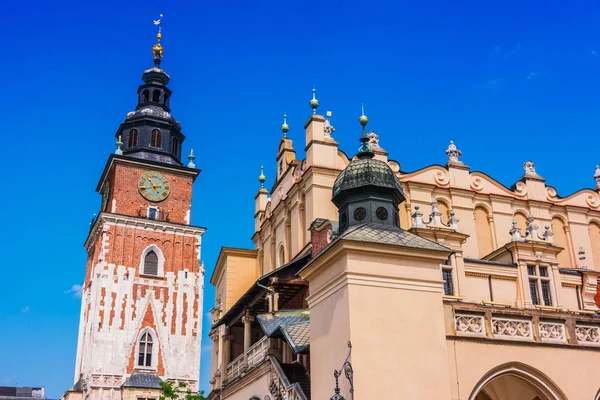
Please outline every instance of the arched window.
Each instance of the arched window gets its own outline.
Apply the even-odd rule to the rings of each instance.
[[[145,332],[142,336],[139,343],[138,360],[138,366],[147,367],[152,367],[152,361],[153,339],[149,332]]]
[[[146,275],[158,275],[158,257],[156,253],[152,250],[146,254],[144,261],[144,265],[143,272]]]
[[[152,129],[151,143],[151,147],[161,148],[161,133],[158,129],[154,129],[153,131]]]
[[[439,199],[437,199],[438,203],[438,208],[442,215],[441,214],[441,219],[444,224],[448,224],[449,212],[449,208],[447,204]]]
[[[149,90],[147,89],[143,91],[143,102],[148,102],[149,100]]]
[[[285,263],[285,248],[282,242],[279,246],[278,257],[278,267],[280,267],[284,265]]]
[[[479,257],[481,258],[490,253],[494,250],[493,247],[492,234],[490,225],[489,221],[489,217],[486,210],[480,207],[477,207],[474,212],[474,216],[476,229],[476,233]]]
[[[600,226],[596,223],[591,223],[589,226],[589,233],[592,249],[592,255],[593,267],[588,263],[589,268],[597,270],[600,269]]]
[[[521,231],[522,234],[525,235],[526,229],[528,225],[527,218],[527,216],[519,212],[518,212],[514,214],[513,219],[517,221],[517,226]]]
[[[173,138],[172,141],[172,154],[176,156],[178,155],[179,147],[178,139],[177,138]]]
[[[152,97],[152,101],[158,103],[160,100],[160,91],[157,89],[153,91]]]
[[[169,106],[170,98],[169,94],[168,93],[164,93],[164,103],[167,107]]]
[[[568,240],[564,222],[559,218],[556,217],[552,219],[551,224],[554,242],[556,246],[565,248],[558,254],[559,268],[572,268],[572,258],[571,251]]]
[[[136,129],[131,129],[129,132],[128,143],[128,147],[132,147],[137,146],[137,135],[138,133]]]

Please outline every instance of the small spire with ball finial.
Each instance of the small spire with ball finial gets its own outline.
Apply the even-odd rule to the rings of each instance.
[[[283,133],[283,138],[287,138],[287,132],[288,132],[290,128],[288,124],[287,123],[287,116],[284,112],[283,119],[283,123],[281,127],[281,129]]]
[[[194,154],[193,149],[190,149],[190,153],[187,157],[189,161],[189,162],[187,166],[189,168],[195,168],[195,164],[194,161],[196,157]]]
[[[369,138],[366,133],[366,126],[368,122],[368,118],[364,112],[364,104],[362,104],[361,109],[362,113],[358,120],[362,128],[362,135],[360,141],[362,144],[358,151],[357,158],[371,158],[375,156],[371,149],[369,143]]]
[[[311,107],[313,110],[313,114],[315,114],[317,113],[317,109],[319,105],[319,101],[316,98],[316,90],[314,86],[313,85],[312,94],[312,98],[309,103]]]
[[[124,154],[121,148],[123,145],[122,138],[121,140],[121,135],[119,135],[118,138],[117,142],[115,143],[117,148],[116,147],[115,154],[120,155]]]
[[[261,189],[264,188],[264,184],[266,181],[266,177],[264,174],[264,167],[265,166],[261,165],[261,174],[259,175],[258,180],[259,180]]]

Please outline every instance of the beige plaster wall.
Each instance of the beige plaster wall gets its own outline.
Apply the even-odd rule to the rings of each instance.
[[[436,258],[410,258],[398,255],[384,254],[383,248],[373,248],[369,251],[363,247],[361,251],[348,250],[337,254],[337,247],[323,264],[325,268],[320,269],[318,264],[313,265],[314,270],[306,271],[310,286],[309,306],[311,315],[311,369],[312,398],[326,398],[331,396],[333,379],[331,375],[334,369],[339,369],[347,356],[346,343],[349,339],[353,343],[352,363],[355,374],[355,398],[449,398],[450,393],[448,372],[446,362],[446,343],[441,296],[442,284],[439,274],[439,263],[447,254],[437,254]],[[430,376],[436,376],[436,385],[430,385]],[[400,360],[416,360],[409,363]]]
[[[452,390],[452,399],[467,400],[477,383],[491,370],[501,365],[522,363],[531,367],[530,371],[543,379],[544,375],[571,400],[588,399],[593,400],[600,386],[597,364],[600,357],[600,349],[573,348],[529,345],[513,342],[507,345],[501,341],[489,342],[460,339],[456,340],[448,340],[448,364],[451,372]]]
[[[267,394],[272,398],[268,388],[268,375],[265,370],[263,374],[256,376],[248,377],[251,379],[245,379],[232,385],[222,392],[221,399],[248,400],[255,396],[263,400]]]

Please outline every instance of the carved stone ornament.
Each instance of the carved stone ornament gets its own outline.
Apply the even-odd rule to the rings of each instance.
[[[565,327],[563,323],[540,322],[539,326],[539,330],[540,336],[543,340],[554,340],[565,341]]]
[[[368,133],[367,136],[369,139],[369,145],[372,147],[379,147],[379,138],[375,131],[372,131]]]
[[[576,328],[576,332],[577,340],[580,342],[592,344],[600,344],[600,327],[596,326],[587,326],[577,325]]]
[[[596,184],[595,188],[596,190],[600,190],[600,166],[598,165],[597,164],[595,172],[594,177]]]
[[[462,154],[462,153],[456,146],[452,140],[451,140],[449,145],[446,151],[446,154],[448,158],[448,163],[451,164],[463,164],[463,162],[459,160],[459,158]]]
[[[462,315],[457,314],[455,317],[455,326],[457,333],[485,334],[485,330],[484,317],[479,315],[472,315],[468,314]]]
[[[530,160],[528,160],[523,164],[523,168],[524,168],[526,174],[537,174],[536,172],[534,163]]]
[[[424,228],[426,227],[423,221],[423,214],[419,211],[420,207],[420,206],[416,205],[414,213],[411,215],[412,219],[411,229],[412,228]]]
[[[532,338],[532,330],[531,321],[525,320],[519,320],[504,318],[492,318],[492,328],[494,335],[498,336],[502,336],[524,338]]]
[[[332,133],[335,132],[335,129],[333,125],[332,126],[329,119],[326,119],[324,123],[324,135],[326,138],[330,138],[332,137]]]

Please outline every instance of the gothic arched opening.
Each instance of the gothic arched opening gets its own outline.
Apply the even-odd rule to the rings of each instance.
[[[482,378],[473,390],[468,400],[511,400],[515,399],[526,400],[566,400],[564,394],[545,376],[540,372],[523,364],[517,363],[513,363],[501,366],[489,372],[484,378]]]

